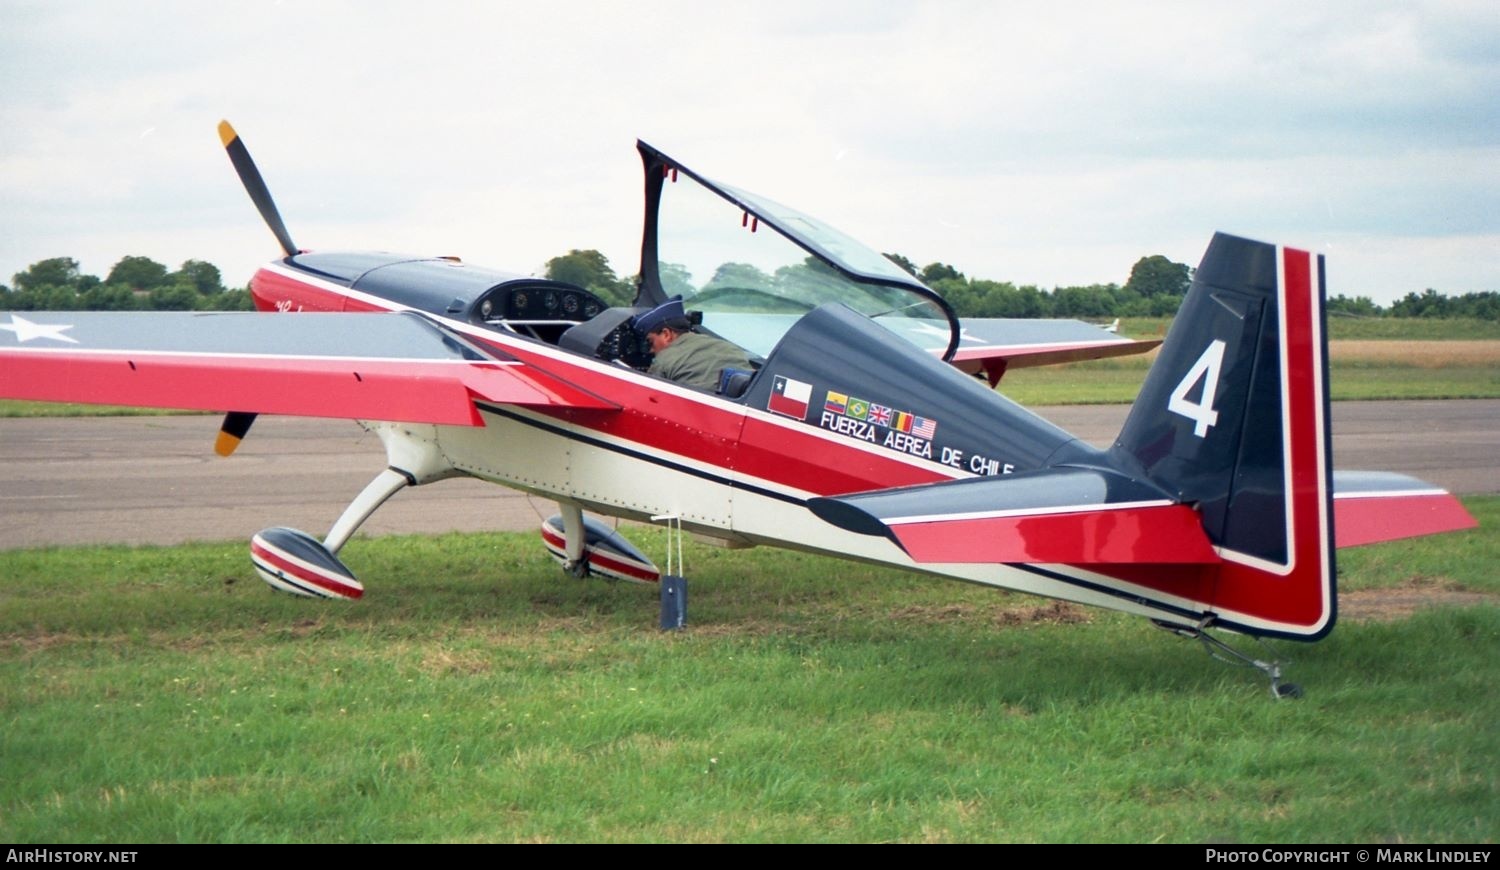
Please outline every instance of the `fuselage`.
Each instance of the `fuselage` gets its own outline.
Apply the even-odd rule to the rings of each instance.
[[[822,384],[802,400],[813,407],[788,410],[763,369],[764,388],[731,398],[682,387],[627,365],[565,349],[555,339],[570,320],[557,302],[554,329],[532,329],[543,317],[502,317],[515,292],[577,294],[576,323],[597,300],[578,288],[439,261],[423,270],[410,258],[386,257],[410,276],[425,271],[399,298],[370,290],[371,260],[360,260],[342,276],[284,260],[260,269],[251,285],[256,304],[263,311],[419,311],[495,355],[514,359],[620,406],[620,411],[541,409],[479,403],[483,428],[371,422],[366,425],[392,438],[431,446],[445,466],[429,480],[459,473],[581,506],[596,513],[639,520],[666,515],[678,517],[686,530],[734,546],[765,544],[851,557],[981,583],[1118,608],[1122,599],[1054,576],[1051,570],[987,563],[917,564],[889,538],[852,534],[815,518],[806,508],[807,499],[1028,470],[1063,456],[1086,459],[1098,451],[915,347],[883,378],[868,370],[907,352],[896,345],[873,349],[871,359],[847,364],[831,357],[844,349],[790,335],[770,358],[785,355],[794,375],[824,366],[806,381],[834,379],[837,392]],[[1147,603],[1126,601],[1126,608],[1150,616],[1166,612]],[[874,326],[865,343],[879,342],[884,331]],[[886,425],[871,422],[872,405]]]

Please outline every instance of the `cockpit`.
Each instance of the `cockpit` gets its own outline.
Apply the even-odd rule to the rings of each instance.
[[[757,370],[801,320],[822,306],[838,303],[933,356],[949,359],[959,343],[957,321],[942,298],[880,254],[814,218],[754,194],[703,178],[645,143],[637,143],[646,170],[646,204],[639,285],[632,306],[614,306],[585,287],[463,264],[452,258],[406,258],[384,254],[297,254],[287,264],[380,298],[645,371],[651,360],[650,350],[631,324],[635,316],[679,296],[699,330],[739,345]]]
[[[809,312],[827,303],[841,303],[920,347],[948,359],[958,344],[958,326],[951,310],[941,297],[879,253],[817,219],[763,197],[701,177],[645,143],[638,143],[647,175],[646,220],[642,254],[642,281],[637,304],[655,305],[680,295],[688,309],[702,312],[704,327],[761,357],[768,356],[792,326]]]

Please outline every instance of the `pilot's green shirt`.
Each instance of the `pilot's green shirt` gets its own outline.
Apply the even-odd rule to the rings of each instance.
[[[698,333],[684,333],[656,356],[648,370],[650,374],[661,376],[683,385],[711,392],[716,391],[722,370],[727,367],[750,370],[750,362],[742,349],[726,340]]]

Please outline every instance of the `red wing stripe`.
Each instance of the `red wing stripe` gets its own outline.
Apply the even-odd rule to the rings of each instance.
[[[969,562],[1094,564],[1135,562],[1211,564],[1219,562],[1195,512],[1184,505],[1171,504],[1157,507],[1135,507],[1116,510],[907,523],[891,528],[903,548],[918,562],[940,563]]]
[[[1373,493],[1336,497],[1334,504],[1336,542],[1338,547],[1354,546],[1477,527],[1477,523],[1458,500],[1446,492],[1436,491],[1381,494]]]

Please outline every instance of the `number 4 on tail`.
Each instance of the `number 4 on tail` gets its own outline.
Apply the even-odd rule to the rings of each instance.
[[[1213,405],[1219,382],[1223,358],[1226,346],[1223,340],[1215,340],[1205,350],[1170,394],[1168,410],[1194,421],[1193,435],[1201,438],[1206,437],[1208,429],[1217,423],[1218,414]],[[1187,396],[1200,379],[1204,381],[1199,401],[1195,402]]]

